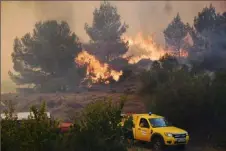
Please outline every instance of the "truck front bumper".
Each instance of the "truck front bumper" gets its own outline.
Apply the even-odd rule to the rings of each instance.
[[[186,145],[187,144],[189,140],[189,136],[186,136],[186,138],[179,138],[169,137],[165,138],[164,143],[165,141],[165,145],[170,146],[182,145]]]

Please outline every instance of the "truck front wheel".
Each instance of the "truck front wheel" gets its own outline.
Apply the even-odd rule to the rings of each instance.
[[[165,146],[164,143],[163,139],[160,137],[155,137],[152,141],[152,145],[153,151],[163,151]]]

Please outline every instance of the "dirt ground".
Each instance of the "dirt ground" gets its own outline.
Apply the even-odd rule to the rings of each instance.
[[[116,102],[120,100],[120,96],[124,95],[122,94],[124,93],[119,93],[101,92],[96,91],[96,92],[65,93],[61,93],[41,94],[31,94],[27,95],[17,94],[1,94],[1,101],[5,102],[7,100],[11,100],[15,105],[16,111],[19,112],[25,112],[29,111],[29,107],[32,105],[36,105],[39,104],[44,101],[46,102],[48,111],[53,115],[53,117],[64,120],[68,120],[68,115],[73,116],[72,114],[81,110],[82,109],[89,103],[100,98],[106,97],[111,98],[113,102]],[[123,112],[130,112],[141,113],[145,112],[145,107],[140,98],[138,95],[128,95],[128,100],[125,105]]]
[[[186,148],[186,151],[226,151],[222,149],[216,149],[209,147],[205,147],[204,145],[196,146],[192,143],[189,143]],[[143,143],[137,142],[132,146],[134,147],[128,148],[128,151],[152,151],[151,148],[150,144]],[[172,148],[166,148],[166,151],[180,151],[179,149],[171,147]]]

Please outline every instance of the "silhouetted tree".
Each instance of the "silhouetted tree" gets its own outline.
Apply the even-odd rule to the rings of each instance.
[[[211,5],[209,7],[205,7],[202,11],[198,13],[194,20],[194,26],[196,30],[196,35],[197,39],[193,39],[195,44],[192,48],[192,51],[190,51],[192,54],[192,58],[197,66],[201,69],[205,69],[215,71],[219,69],[226,68],[225,64],[226,48],[226,44],[225,46],[226,40],[226,13],[222,13],[222,14],[216,12],[215,8]]]
[[[32,33],[27,33],[21,38],[16,38],[14,41],[14,50],[12,54],[13,66],[16,73],[8,72],[12,80],[19,85],[30,84],[34,84],[34,86],[38,88],[42,88],[53,79],[67,77],[68,70],[72,69],[77,70],[75,66],[74,59],[77,54],[82,50],[81,45],[77,36],[70,29],[69,25],[65,22],[58,23],[58,22],[54,20],[49,21],[41,22],[36,23]],[[65,79],[60,82],[63,83],[60,87],[65,87],[68,82],[68,79]],[[61,89],[66,89],[64,88],[58,88]]]
[[[195,29],[199,32],[201,32],[205,30],[214,30],[217,26],[217,25],[219,22],[219,14],[217,14],[215,9],[212,5],[212,3],[209,7],[205,7],[202,11],[197,14],[199,15],[194,18],[194,25]]]
[[[189,24],[185,25],[181,20],[181,16],[180,18],[179,12],[177,15],[167,27],[164,31],[164,35],[166,44],[166,46],[172,48],[177,52],[179,52],[182,47],[184,43],[184,41],[183,41],[185,37],[188,33],[187,27],[188,25]]]
[[[105,2],[102,2],[99,8],[94,10],[93,15],[93,21],[91,26],[89,26],[86,22],[85,27],[86,32],[91,39],[91,43],[94,44],[94,50],[92,50],[92,54],[93,52],[101,61],[108,62],[108,63],[115,59],[119,58],[119,56],[127,52],[128,48],[128,45],[121,38],[122,34],[123,34],[127,31],[128,25],[124,23],[122,25],[120,16],[117,11],[117,8],[113,6],[108,2],[104,1]]]

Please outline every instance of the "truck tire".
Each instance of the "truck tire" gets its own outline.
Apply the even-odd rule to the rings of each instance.
[[[155,151],[162,151],[166,148],[165,147],[164,141],[161,137],[157,136],[152,140],[152,150]]]

